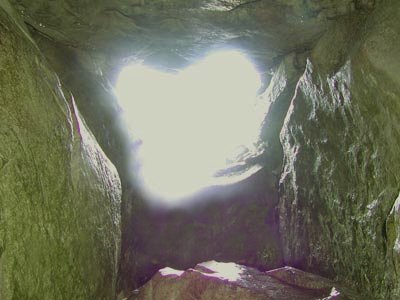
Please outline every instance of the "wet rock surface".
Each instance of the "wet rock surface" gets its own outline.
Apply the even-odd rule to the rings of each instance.
[[[121,192],[120,181],[115,168],[102,151],[80,115],[71,95],[64,95],[58,78],[50,68],[22,22],[6,0],[0,2],[0,192],[0,299],[110,299],[114,298],[120,242],[120,208]]]
[[[150,57],[169,48],[169,52],[177,57],[189,57],[199,49],[209,48],[209,44],[258,46],[257,54],[268,60],[289,50],[309,45],[325,30],[333,19],[350,13],[365,6],[360,4],[362,1],[351,0],[329,1],[297,1],[285,0],[263,1],[206,1],[200,0],[184,1],[180,0],[160,1],[131,0],[117,1],[97,1],[95,6],[88,1],[67,0],[44,1],[12,0],[13,4],[29,25],[50,38],[65,45],[90,50],[103,51],[113,55],[129,50],[134,55]]]
[[[396,220],[396,202],[399,186],[399,178],[397,172],[400,162],[398,154],[400,150],[399,111],[400,88],[398,83],[400,71],[400,65],[392,52],[400,48],[399,40],[396,33],[386,43],[381,39],[394,31],[399,32],[400,24],[398,17],[400,6],[398,1],[386,1],[365,21],[352,19],[354,26],[352,31],[344,31],[345,22],[335,27],[320,40],[307,63],[306,69],[298,84],[281,133],[281,139],[285,156],[283,173],[281,178],[280,221],[285,263],[353,283],[368,297],[375,299],[399,299],[399,278],[396,269],[398,258],[396,242],[398,235]]]
[[[265,0],[246,1],[198,0],[185,1],[179,0],[157,1],[137,0],[111,1],[104,0],[96,1],[95,5],[88,1],[65,0],[45,1],[11,0],[14,6],[31,29],[39,32],[44,36],[67,47],[88,51],[99,58],[104,65],[113,66],[129,59],[139,59],[162,68],[178,68],[186,65],[213,48],[224,47],[237,47],[245,49],[258,62],[259,68],[263,69],[281,59],[283,55],[299,49],[310,49],[316,40],[340,17],[360,11],[371,9],[376,1],[370,0],[342,0],[338,1],[328,0],[321,1]]]
[[[327,299],[356,299],[352,293],[345,289],[337,287],[335,283],[324,278],[289,267],[285,267],[265,272],[261,272],[255,269],[232,263],[222,263],[213,261],[198,264],[194,269],[183,271],[166,268],[159,270],[155,276],[139,290],[133,292],[127,299],[156,300],[162,299],[181,300],[192,299],[225,300],[229,299],[254,300],[285,300],[294,299],[298,300]]]

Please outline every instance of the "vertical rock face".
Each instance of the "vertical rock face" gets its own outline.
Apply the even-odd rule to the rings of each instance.
[[[394,267],[394,271],[398,274],[400,273],[400,194],[394,204],[390,212],[386,225],[388,259],[393,262]]]
[[[113,299],[115,291],[116,272],[120,241],[120,182],[115,169],[104,154],[76,110],[72,97],[66,100],[55,76],[48,68],[35,45],[17,18],[14,18],[7,2],[2,0],[0,4],[0,236],[0,299]]]
[[[354,18],[335,27],[320,40],[307,63],[305,71],[298,84],[281,133],[281,140],[285,154],[283,174],[281,178],[280,227],[284,250],[285,263],[306,269],[318,271],[330,276],[356,283],[359,289],[373,299],[398,299],[400,295],[400,282],[398,269],[399,211],[395,201],[399,192],[400,142],[400,65],[398,60],[400,23],[398,18],[400,11],[400,3],[396,1],[382,1],[376,11],[366,20]]]
[[[282,127],[287,112],[291,102],[291,97],[304,68],[300,62],[302,59],[303,54],[296,55],[295,53],[291,53],[284,58],[277,69],[274,72],[267,89],[261,96],[262,100],[266,103],[267,108],[264,120],[262,125],[262,129],[260,137],[266,144],[266,166],[278,174],[282,167],[282,156],[283,158],[282,148],[279,137],[279,133]]]

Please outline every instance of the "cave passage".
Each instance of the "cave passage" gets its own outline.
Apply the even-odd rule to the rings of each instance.
[[[136,167],[134,179],[150,200],[161,200],[161,204],[172,206],[180,205],[184,199],[190,199],[190,195],[208,186],[227,184],[246,178],[261,168],[256,166],[233,176],[218,176],[218,172],[240,166],[245,158],[259,151],[258,138],[264,114],[257,108],[257,93],[261,84],[260,76],[252,63],[241,51],[230,50],[213,52],[185,69],[166,72],[154,69],[140,63],[133,63],[122,69],[116,84],[116,93],[133,143],[139,146],[134,151]]]
[[[0,300],[33,299],[159,300],[222,299],[263,300],[357,299],[393,300],[400,296],[400,0],[272,0],[160,0],[88,1],[66,0],[0,0]]]

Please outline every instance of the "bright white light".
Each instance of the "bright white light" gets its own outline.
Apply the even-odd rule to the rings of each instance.
[[[219,278],[223,280],[227,280],[233,282],[237,281],[241,279],[244,272],[244,268],[234,263],[222,263],[214,261],[210,261],[200,264],[202,267],[207,269],[211,273],[202,273],[207,276]]]
[[[145,189],[153,195],[165,198],[170,201],[190,194],[204,187],[215,183],[213,175],[216,171],[227,167],[227,159],[233,157],[241,145],[250,146],[256,141],[261,120],[255,110],[256,93],[260,86],[260,78],[253,65],[238,51],[225,51],[215,53],[176,74],[164,73],[139,64],[126,67],[121,72],[116,87],[117,96],[124,111],[126,120],[133,134],[143,140],[138,155],[142,167],[139,176],[143,182]]]

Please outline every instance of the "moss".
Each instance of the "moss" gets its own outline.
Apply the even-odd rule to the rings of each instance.
[[[269,266],[274,265],[277,260],[278,262],[281,258],[279,253],[278,250],[273,247],[270,246],[265,248],[262,251],[258,252],[258,254],[259,260],[264,264],[262,265]]]
[[[13,19],[3,8],[4,0],[0,4],[0,90],[0,158],[0,299],[111,299],[114,295],[120,236],[119,219],[120,183],[115,169],[102,152],[77,111],[72,100],[64,98],[57,77],[49,68],[35,45],[19,25],[20,21]]]

